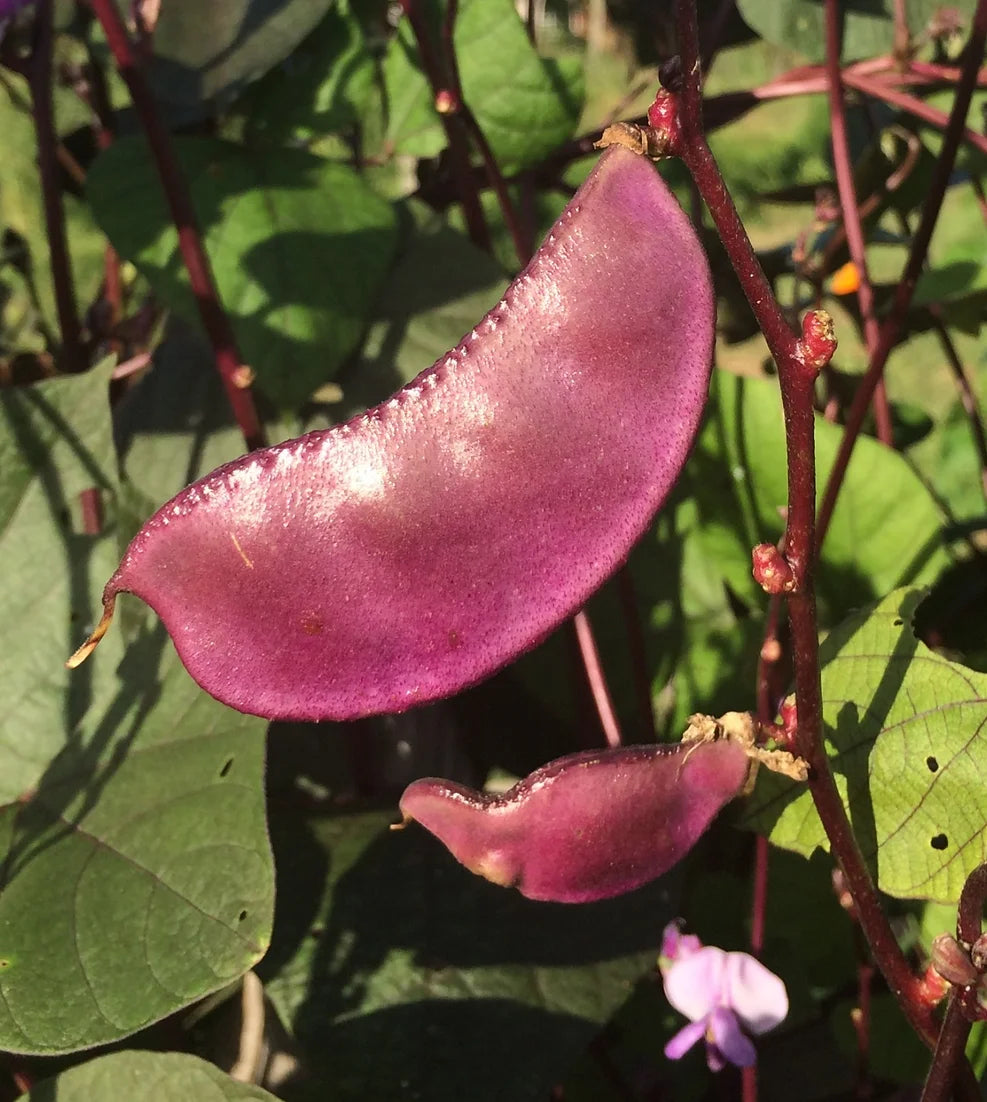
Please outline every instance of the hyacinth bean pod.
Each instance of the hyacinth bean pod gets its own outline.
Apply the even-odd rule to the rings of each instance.
[[[244,456],[193,484],[160,509],[138,533],[104,592],[104,620],[69,663],[81,662],[105,631],[119,592],[136,593],[161,616],[189,672],[208,692],[241,711],[285,719],[343,719],[404,709],[474,684],[544,638],[620,565],[670,491],[692,444],[707,393],[713,332],[713,295],[707,262],[691,225],[649,161],[616,146],[605,151],[532,260],[493,309],[457,347],[390,399],[348,423]]]
[[[724,739],[716,741],[633,747],[579,753],[553,761],[525,778],[503,795],[484,794],[443,780],[423,779],[408,786],[399,805],[405,820],[416,820],[439,839],[470,871],[536,900],[572,903],[595,901],[625,893],[665,873],[688,853],[722,807],[744,789],[751,759],[739,742]]]

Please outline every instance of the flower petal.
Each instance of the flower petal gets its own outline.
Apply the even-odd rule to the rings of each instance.
[[[659,962],[659,967],[663,976],[671,965],[678,960],[692,954],[702,948],[702,944],[697,935],[682,934],[682,920],[674,920],[666,925],[663,931]]]
[[[673,1007],[694,1022],[704,1019],[722,1002],[726,990],[723,980],[727,954],[717,947],[706,946],[674,962],[667,970],[663,978],[666,996]]]
[[[710,1017],[708,1025],[709,1030],[707,1059],[711,1070],[719,1070],[723,1065],[723,1058],[740,1067],[752,1066],[756,1061],[756,1051],[752,1043],[742,1032],[736,1014],[725,1008],[717,1008]]]
[[[680,1058],[702,1038],[706,1031],[706,1020],[691,1022],[685,1026],[669,1040],[664,1049],[665,1056],[669,1059],[676,1060]]]
[[[761,1034],[777,1026],[787,1015],[789,1006],[786,988],[782,980],[754,958],[744,953],[733,952],[727,954],[722,982],[725,995],[725,1004],[733,1009],[745,1027],[752,1033]]]

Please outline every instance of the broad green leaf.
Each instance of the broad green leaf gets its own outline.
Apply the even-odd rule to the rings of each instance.
[[[93,707],[78,727],[63,734],[61,746],[34,790],[0,808],[0,1046],[9,1052],[64,1053],[119,1039],[223,986],[251,967],[266,950],[272,920],[273,872],[267,838],[263,790],[264,722],[238,715],[204,695],[183,670],[160,627],[133,642],[120,668],[115,695]]]
[[[834,623],[853,608],[871,602],[898,586],[931,581],[950,561],[942,542],[943,515],[925,486],[901,456],[867,437],[857,442],[823,549],[817,584],[824,622]],[[780,511],[787,501],[783,414],[777,388],[772,382],[744,379],[719,372],[715,414],[729,471],[737,482],[737,495],[745,516],[748,545],[779,540],[784,526]],[[842,429],[816,417],[817,483],[820,497],[842,437]]]
[[[151,369],[126,394],[114,410],[116,435],[123,473],[130,487],[136,489],[148,503],[145,513],[139,519],[142,524],[152,511],[195,480],[245,453],[244,439],[231,414],[229,403],[216,371],[208,346],[200,334],[175,318],[168,323],[163,340],[156,346]],[[268,440],[271,444],[300,435],[307,427],[296,417],[285,413],[281,418],[265,420]]]
[[[281,150],[275,158],[220,141],[187,138],[176,141],[223,303],[232,320],[243,357],[256,370],[259,386],[280,405],[291,407],[304,401],[319,385],[330,379],[357,344],[391,259],[396,231],[394,210],[369,189],[350,167],[328,162],[300,150]],[[198,322],[198,312],[177,247],[177,239],[146,143],[136,138],[117,141],[89,170],[88,194],[99,222],[120,253],[137,264],[163,299],[187,320]]]
[[[956,901],[968,874],[987,858],[987,788],[984,777],[987,746],[982,735],[987,709],[987,676],[947,660],[929,649],[914,636],[911,621],[921,592],[899,589],[871,609],[851,617],[828,635],[821,652],[826,748],[861,849],[882,891],[898,897]],[[807,855],[827,842],[806,788],[762,772],[748,811],[749,825],[768,834],[775,844]]]
[[[101,586],[116,567],[120,552],[114,533],[117,483],[108,397],[109,362],[83,376],[0,391],[0,549],[7,583],[0,588],[0,633],[4,638],[0,685],[4,706],[0,722],[0,800],[12,802],[35,788],[49,763],[61,750],[93,700],[110,689],[113,666],[123,656],[120,637],[106,639],[111,649],[104,662],[71,674],[63,663],[99,618]],[[89,498],[103,514],[99,532],[87,533],[83,512],[83,498]]]
[[[395,814],[367,812],[310,820],[283,818],[272,823],[278,864],[279,900],[286,900],[270,955],[260,969],[281,1018],[290,1027],[318,1086],[306,1097],[383,1102],[414,1097],[502,1100],[544,1099],[575,1056],[629,994],[634,981],[653,968],[661,928],[670,915],[667,881],[609,903],[573,907],[533,903],[470,875],[422,830],[388,831]]]
[[[189,1054],[170,1052],[124,1051],[98,1057],[38,1083],[22,1098],[28,1102],[110,1102],[111,1098],[132,1102],[274,1102],[274,1096],[254,1085],[236,1082],[214,1065]]]
[[[581,113],[583,94],[581,62],[577,59],[558,61],[538,57],[511,0],[464,0],[458,10],[454,38],[464,100],[474,115],[503,171],[511,173],[537,162],[574,133]],[[407,20],[403,20],[390,42],[382,64],[379,109],[385,117],[378,136],[368,133],[371,148],[386,157],[396,153],[424,157],[435,156],[446,144],[442,125],[433,105],[433,93],[421,69],[414,37]]]
[[[824,5],[817,0],[786,0],[785,4],[772,0],[738,0],[738,9],[749,26],[769,42],[802,55],[809,62],[822,62],[825,58],[825,32]],[[844,5],[841,10],[843,33],[842,62],[890,53],[894,45],[894,0],[868,0],[867,3]],[[905,0],[904,8],[907,24],[913,36],[920,36],[943,5],[937,0]],[[969,19],[975,7],[975,0],[959,0],[951,6]]]
[[[259,138],[282,143],[310,142],[320,136],[352,126],[364,108],[371,93],[374,76],[374,62],[359,23],[344,0],[337,0],[315,29],[294,49],[286,62],[272,70],[239,100],[236,109],[243,116],[250,143]]]
[[[155,93],[166,101],[194,110],[204,107],[206,102],[231,93],[260,76],[287,57],[329,9],[332,0],[211,0],[204,5],[196,0],[170,0],[161,6],[154,30],[150,77]]]
[[[0,1049],[22,1052],[63,1052],[116,1039],[220,986],[249,968],[265,949],[271,923],[272,875],[265,825],[262,722],[232,713],[201,693],[166,646],[163,631],[143,635],[125,652],[119,629],[105,639],[109,649],[76,671],[66,671],[63,661],[93,623],[100,589],[117,562],[118,493],[108,405],[108,364],[86,375],[0,393],[1,541],[10,584],[4,587],[0,639],[5,658],[0,676],[6,703],[0,740]],[[84,494],[102,505],[100,534],[87,533],[80,498]]]
[[[31,289],[39,310],[41,326],[57,338],[58,326],[43,200],[37,163],[37,146],[31,115],[31,102],[26,80],[6,70],[0,85],[0,125],[3,135],[3,155],[0,159],[0,231],[11,230],[19,236],[27,247]],[[95,225],[87,205],[66,189],[61,196],[66,224],[66,233],[79,312],[83,311],[96,295],[103,272],[104,240]],[[56,109],[65,104],[62,95],[55,95]]]

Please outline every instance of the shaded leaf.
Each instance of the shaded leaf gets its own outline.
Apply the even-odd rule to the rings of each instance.
[[[935,654],[913,635],[911,621],[921,593],[900,589],[869,610],[850,617],[827,637],[821,649],[824,718],[828,753],[862,851],[883,891],[898,897],[956,901],[968,874],[987,857],[987,786],[983,780],[984,724],[987,713],[987,677]],[[808,793],[776,776],[761,776],[747,813],[748,823],[779,845],[807,855],[827,842]]]
[[[254,1085],[236,1082],[213,1065],[189,1054],[139,1051],[125,1051],[102,1056],[38,1083],[22,1098],[30,1102],[103,1102],[110,1099],[126,1099],[130,1102],[216,1102],[222,1098],[231,1102],[273,1102],[274,1096]]]
[[[22,1052],[61,1052],[116,1039],[216,988],[248,969],[264,950],[271,922],[272,877],[263,799],[263,724],[231,713],[200,693],[165,646],[163,632],[141,636],[121,662],[123,639],[115,640],[102,667],[68,673],[63,659],[91,620],[106,563],[116,558],[117,488],[107,400],[108,365],[83,376],[0,393],[0,458],[5,474],[0,493],[3,551],[12,585],[4,586],[0,638],[5,657],[0,673],[6,703],[0,739],[0,1048]],[[90,492],[102,503],[102,533],[87,534],[79,496]]]
[[[0,125],[3,135],[3,155],[0,159],[0,232],[5,228],[15,232],[27,246],[31,290],[40,310],[42,326],[57,335],[58,329],[44,207],[37,162],[37,149],[27,81],[6,70],[0,85]],[[104,240],[95,224],[88,206],[66,189],[62,198],[73,279],[80,311],[96,296],[103,273]],[[65,101],[57,95],[55,101],[59,109]]]
[[[222,301],[233,323],[242,355],[257,373],[259,386],[284,406],[295,406],[332,375],[357,344],[393,253],[396,228],[393,208],[373,193],[350,167],[331,163],[300,150],[281,150],[275,159],[226,142],[188,138],[175,141],[189,184]],[[147,146],[141,138],[118,140],[90,169],[87,191],[100,224],[120,252],[138,265],[163,299],[186,319],[198,323],[198,312],[177,247],[177,239]]]
[[[511,0],[468,0],[459,6],[454,38],[464,98],[484,134],[502,170],[510,173],[535,163],[574,134],[583,107],[582,67],[579,59],[549,60],[537,55]],[[370,147],[380,155],[404,154],[419,157],[434,157],[446,144],[444,130],[432,103],[433,93],[422,71],[415,40],[406,19],[391,40],[382,64],[379,108],[385,119],[376,138],[368,132]]]
[[[160,9],[153,36],[153,51],[148,72],[155,92],[163,100],[197,110],[207,101],[230,93],[263,75],[268,69],[288,56],[328,10],[332,0],[210,0],[206,6],[196,0],[168,0]]]
[[[534,903],[471,876],[422,830],[410,828],[396,835],[386,828],[397,814],[367,812],[306,821],[283,817],[273,822],[281,899],[291,901],[280,914],[271,953],[260,969],[273,1002],[299,1042],[314,1083],[292,1094],[294,1099],[375,1100],[464,1097],[481,1101],[543,1099],[574,1057],[629,994],[636,979],[654,967],[660,928],[671,912],[669,878],[622,899],[577,907]]]

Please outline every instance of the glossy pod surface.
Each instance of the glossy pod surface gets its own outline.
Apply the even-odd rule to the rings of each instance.
[[[731,740],[713,742],[625,748],[583,753],[557,760],[531,774],[503,796],[492,796],[444,781],[427,779],[412,783],[399,804],[406,819],[414,819],[439,838],[456,859],[473,872],[503,886],[512,886],[531,899],[569,903],[588,902],[622,894],[662,875],[686,855],[722,807],[743,790],[750,762],[744,748]]]
[[[524,272],[461,344],[390,399],[347,424],[247,455],[190,486],[158,511],[137,535],[103,594],[108,614],[118,591],[135,592],[161,615],[189,672],[207,691],[239,710],[269,717],[334,720],[405,709],[473,684],[536,643],[579,606],[623,560],[669,492],[691,446],[707,393],[713,331],[713,298],[707,264],[693,229],[651,163],[621,148],[608,148]]]

